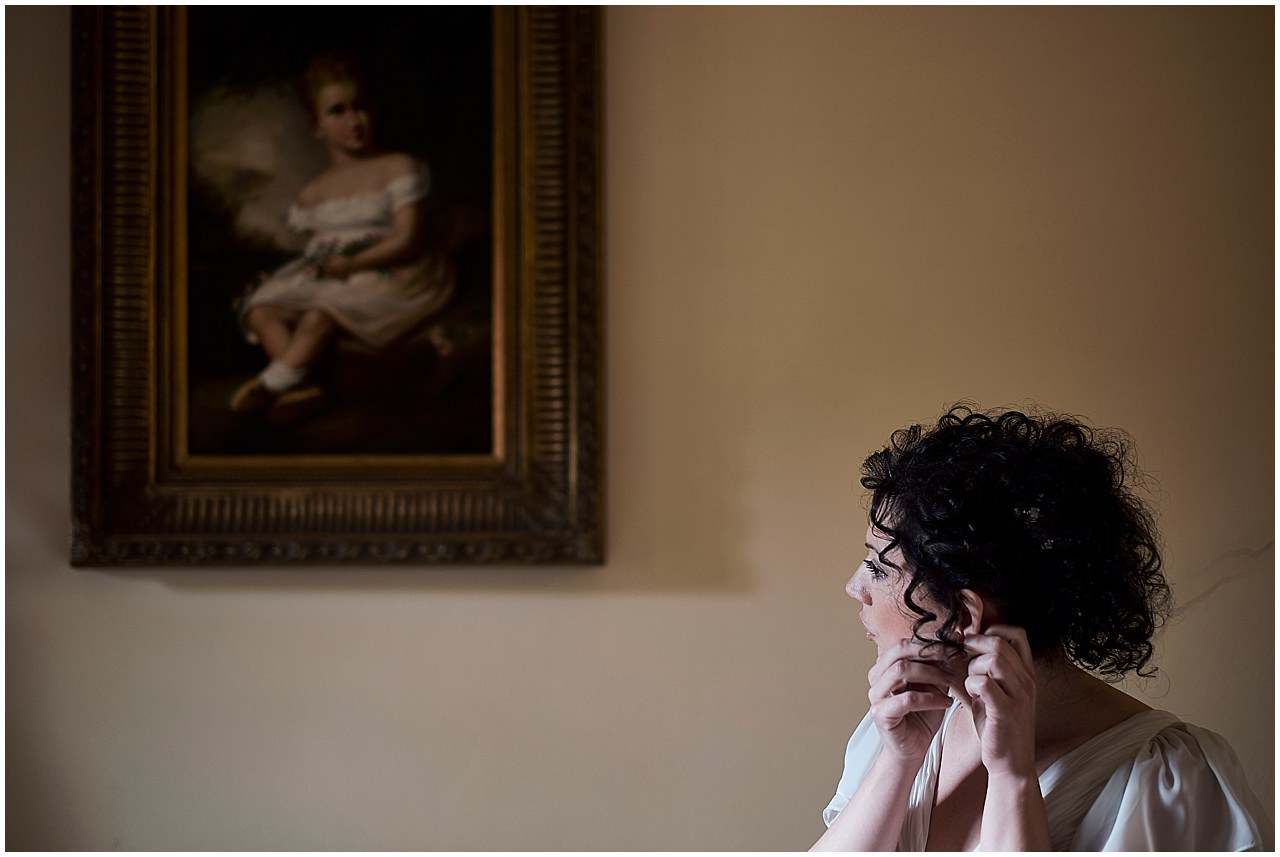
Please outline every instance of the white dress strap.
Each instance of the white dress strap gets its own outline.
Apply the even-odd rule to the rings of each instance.
[[[898,850],[921,852],[925,850],[929,833],[932,809],[936,803],[942,754],[949,725],[954,715],[961,708],[957,700],[945,713],[941,726],[932,741],[911,788],[907,811],[899,841]]]

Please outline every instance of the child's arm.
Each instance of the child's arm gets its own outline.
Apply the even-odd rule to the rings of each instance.
[[[424,241],[425,203],[421,200],[401,207],[393,213],[391,230],[381,241],[351,256],[335,254],[328,257],[319,265],[320,276],[341,279],[362,270],[391,267],[411,261],[421,255]]]

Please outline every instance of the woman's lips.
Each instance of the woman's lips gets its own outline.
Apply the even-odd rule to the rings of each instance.
[[[866,632],[866,636],[869,641],[874,641],[875,637],[874,633],[872,633],[866,623],[865,619],[860,612],[859,618],[863,625]]]

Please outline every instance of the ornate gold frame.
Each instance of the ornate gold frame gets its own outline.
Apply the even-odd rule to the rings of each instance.
[[[189,455],[183,440],[183,331],[185,259],[185,14],[176,8],[75,7],[73,22],[73,565],[488,563],[597,563],[603,561],[603,406],[600,163],[601,48],[598,10],[581,7],[495,8],[494,454],[446,456],[373,455],[241,457]]]

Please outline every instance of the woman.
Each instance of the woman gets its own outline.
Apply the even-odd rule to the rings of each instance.
[[[1170,601],[1152,517],[1128,485],[1136,473],[1125,439],[1060,416],[975,411],[956,405],[933,428],[904,428],[864,463],[862,485],[872,492],[865,560],[846,587],[879,654],[868,676],[870,710],[849,741],[843,776],[824,817],[829,827],[813,850],[1236,850],[1271,848],[1271,821],[1249,789],[1234,753],[1221,737],[1142,704],[1093,675],[1114,681],[1131,672],[1151,675],[1152,636],[1167,614]]]
[[[324,406],[324,393],[316,384],[304,382],[337,334],[347,333],[376,348],[388,345],[443,308],[454,292],[453,272],[444,254],[428,252],[425,234],[425,203],[429,182],[426,165],[405,153],[383,151],[374,144],[373,123],[362,72],[354,59],[342,54],[320,54],[309,64],[300,89],[317,137],[328,151],[330,166],[303,188],[288,217],[293,228],[312,233],[305,255],[275,272],[248,297],[240,313],[248,340],[260,344],[271,362],[258,376],[242,385],[231,398],[230,409],[243,413],[266,412],[269,422],[286,424],[308,416]]]

